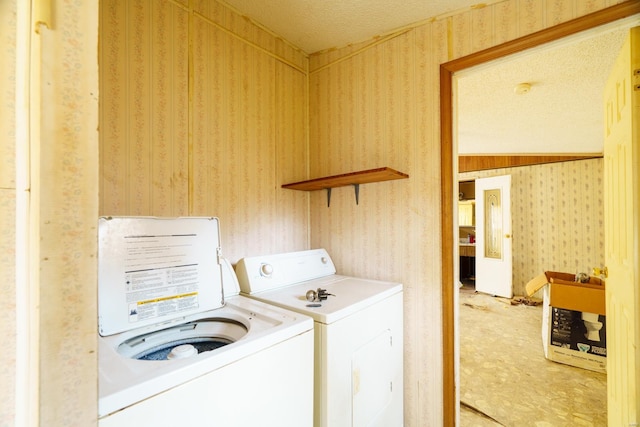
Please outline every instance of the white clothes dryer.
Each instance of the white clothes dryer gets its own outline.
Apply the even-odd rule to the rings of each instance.
[[[99,425],[103,427],[137,425],[160,426],[195,425],[253,426],[257,425],[308,426],[313,425],[313,320],[309,317],[241,296],[237,279],[231,265],[221,258],[218,218],[103,217],[99,219]]]
[[[310,316],[314,319],[315,342],[314,395],[314,427],[376,426],[383,427],[399,427],[403,425],[403,292],[401,284],[337,275],[335,266],[325,249],[243,258],[235,266],[242,294],[263,302]]]

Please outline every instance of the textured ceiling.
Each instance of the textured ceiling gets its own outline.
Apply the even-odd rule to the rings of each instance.
[[[574,42],[564,42],[482,66],[475,70],[471,69],[457,75],[458,152],[462,154],[557,153],[600,153],[603,149],[603,92],[607,77],[627,33],[627,29],[617,29],[596,34],[588,38],[580,37]],[[520,83],[531,83],[530,91],[524,94],[517,94],[514,89]]]
[[[627,28],[640,25],[640,15],[571,38],[456,74],[458,82],[456,107],[458,152],[462,154],[577,153],[598,153],[602,151],[603,119],[602,93],[607,76],[618,51]],[[478,0],[223,0],[231,7],[309,54],[371,39],[420,22],[473,8]],[[531,90],[523,95],[514,94],[514,86],[524,82],[531,83]],[[481,3],[485,5],[503,0],[491,0]]]
[[[224,0],[224,2],[309,54],[330,48],[343,47],[349,44],[367,40],[415,23],[463,9],[469,9],[479,0]],[[494,3],[499,0],[483,1],[483,5]]]

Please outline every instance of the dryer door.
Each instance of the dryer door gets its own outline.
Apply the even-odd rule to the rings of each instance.
[[[372,340],[357,349],[353,356],[352,365],[353,420],[353,426],[367,426],[376,425],[375,421],[386,409],[392,401],[393,393],[393,383],[395,371],[394,366],[394,359],[392,349],[392,339],[390,330],[385,330]]]

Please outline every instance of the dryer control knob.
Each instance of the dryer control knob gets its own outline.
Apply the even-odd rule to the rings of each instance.
[[[321,263],[323,264],[327,264],[328,260],[326,257],[321,257]]]
[[[261,264],[260,268],[260,272],[261,276],[265,277],[269,277],[272,275],[273,271],[273,266],[270,264]]]

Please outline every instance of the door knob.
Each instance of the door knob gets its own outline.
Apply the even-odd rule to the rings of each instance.
[[[511,238],[511,234],[505,234],[505,238]]]
[[[593,272],[594,276],[600,276],[603,278],[607,278],[608,276],[608,269],[605,265],[604,267],[600,268],[597,267],[593,268]]]

